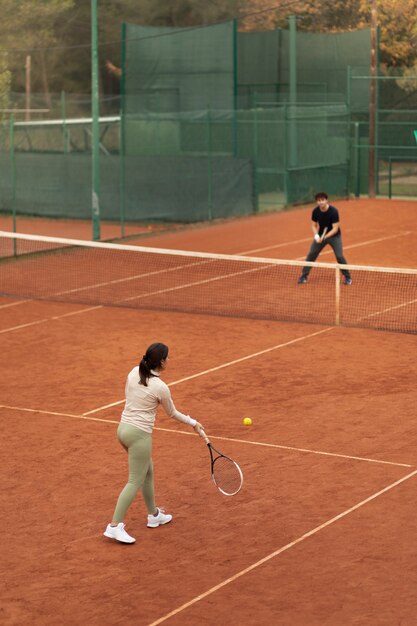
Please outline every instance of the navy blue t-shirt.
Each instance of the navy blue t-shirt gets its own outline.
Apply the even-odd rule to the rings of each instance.
[[[327,233],[331,230],[334,224],[339,222],[339,214],[337,209],[334,206],[330,205],[326,211],[320,211],[319,205],[315,207],[312,212],[312,221],[319,224],[319,235],[321,236],[325,228],[327,227]],[[335,236],[341,236],[341,230],[339,226],[339,229]]]

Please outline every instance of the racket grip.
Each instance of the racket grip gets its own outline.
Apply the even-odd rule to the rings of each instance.
[[[210,443],[209,439],[206,434],[204,430],[201,427],[199,434],[202,437],[206,444],[208,444]]]

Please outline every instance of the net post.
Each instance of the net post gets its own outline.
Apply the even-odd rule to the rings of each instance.
[[[340,324],[340,283],[339,270],[339,266],[336,266],[335,271],[335,326],[339,326]]]

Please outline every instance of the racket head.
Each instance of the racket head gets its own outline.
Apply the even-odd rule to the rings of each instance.
[[[232,496],[237,494],[241,489],[243,485],[243,474],[238,464],[228,457],[221,454],[212,461],[212,479],[219,492],[226,496]]]

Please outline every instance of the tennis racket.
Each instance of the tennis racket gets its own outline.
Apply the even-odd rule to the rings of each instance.
[[[231,496],[235,495],[241,490],[243,483],[243,474],[238,464],[229,457],[225,455],[215,448],[211,443],[204,431],[201,431],[201,435],[208,447],[210,454],[212,479],[216,487],[224,496]]]
[[[323,243],[324,242],[324,238],[328,230],[328,227],[325,227],[323,231],[323,233],[320,240],[320,243]]]

